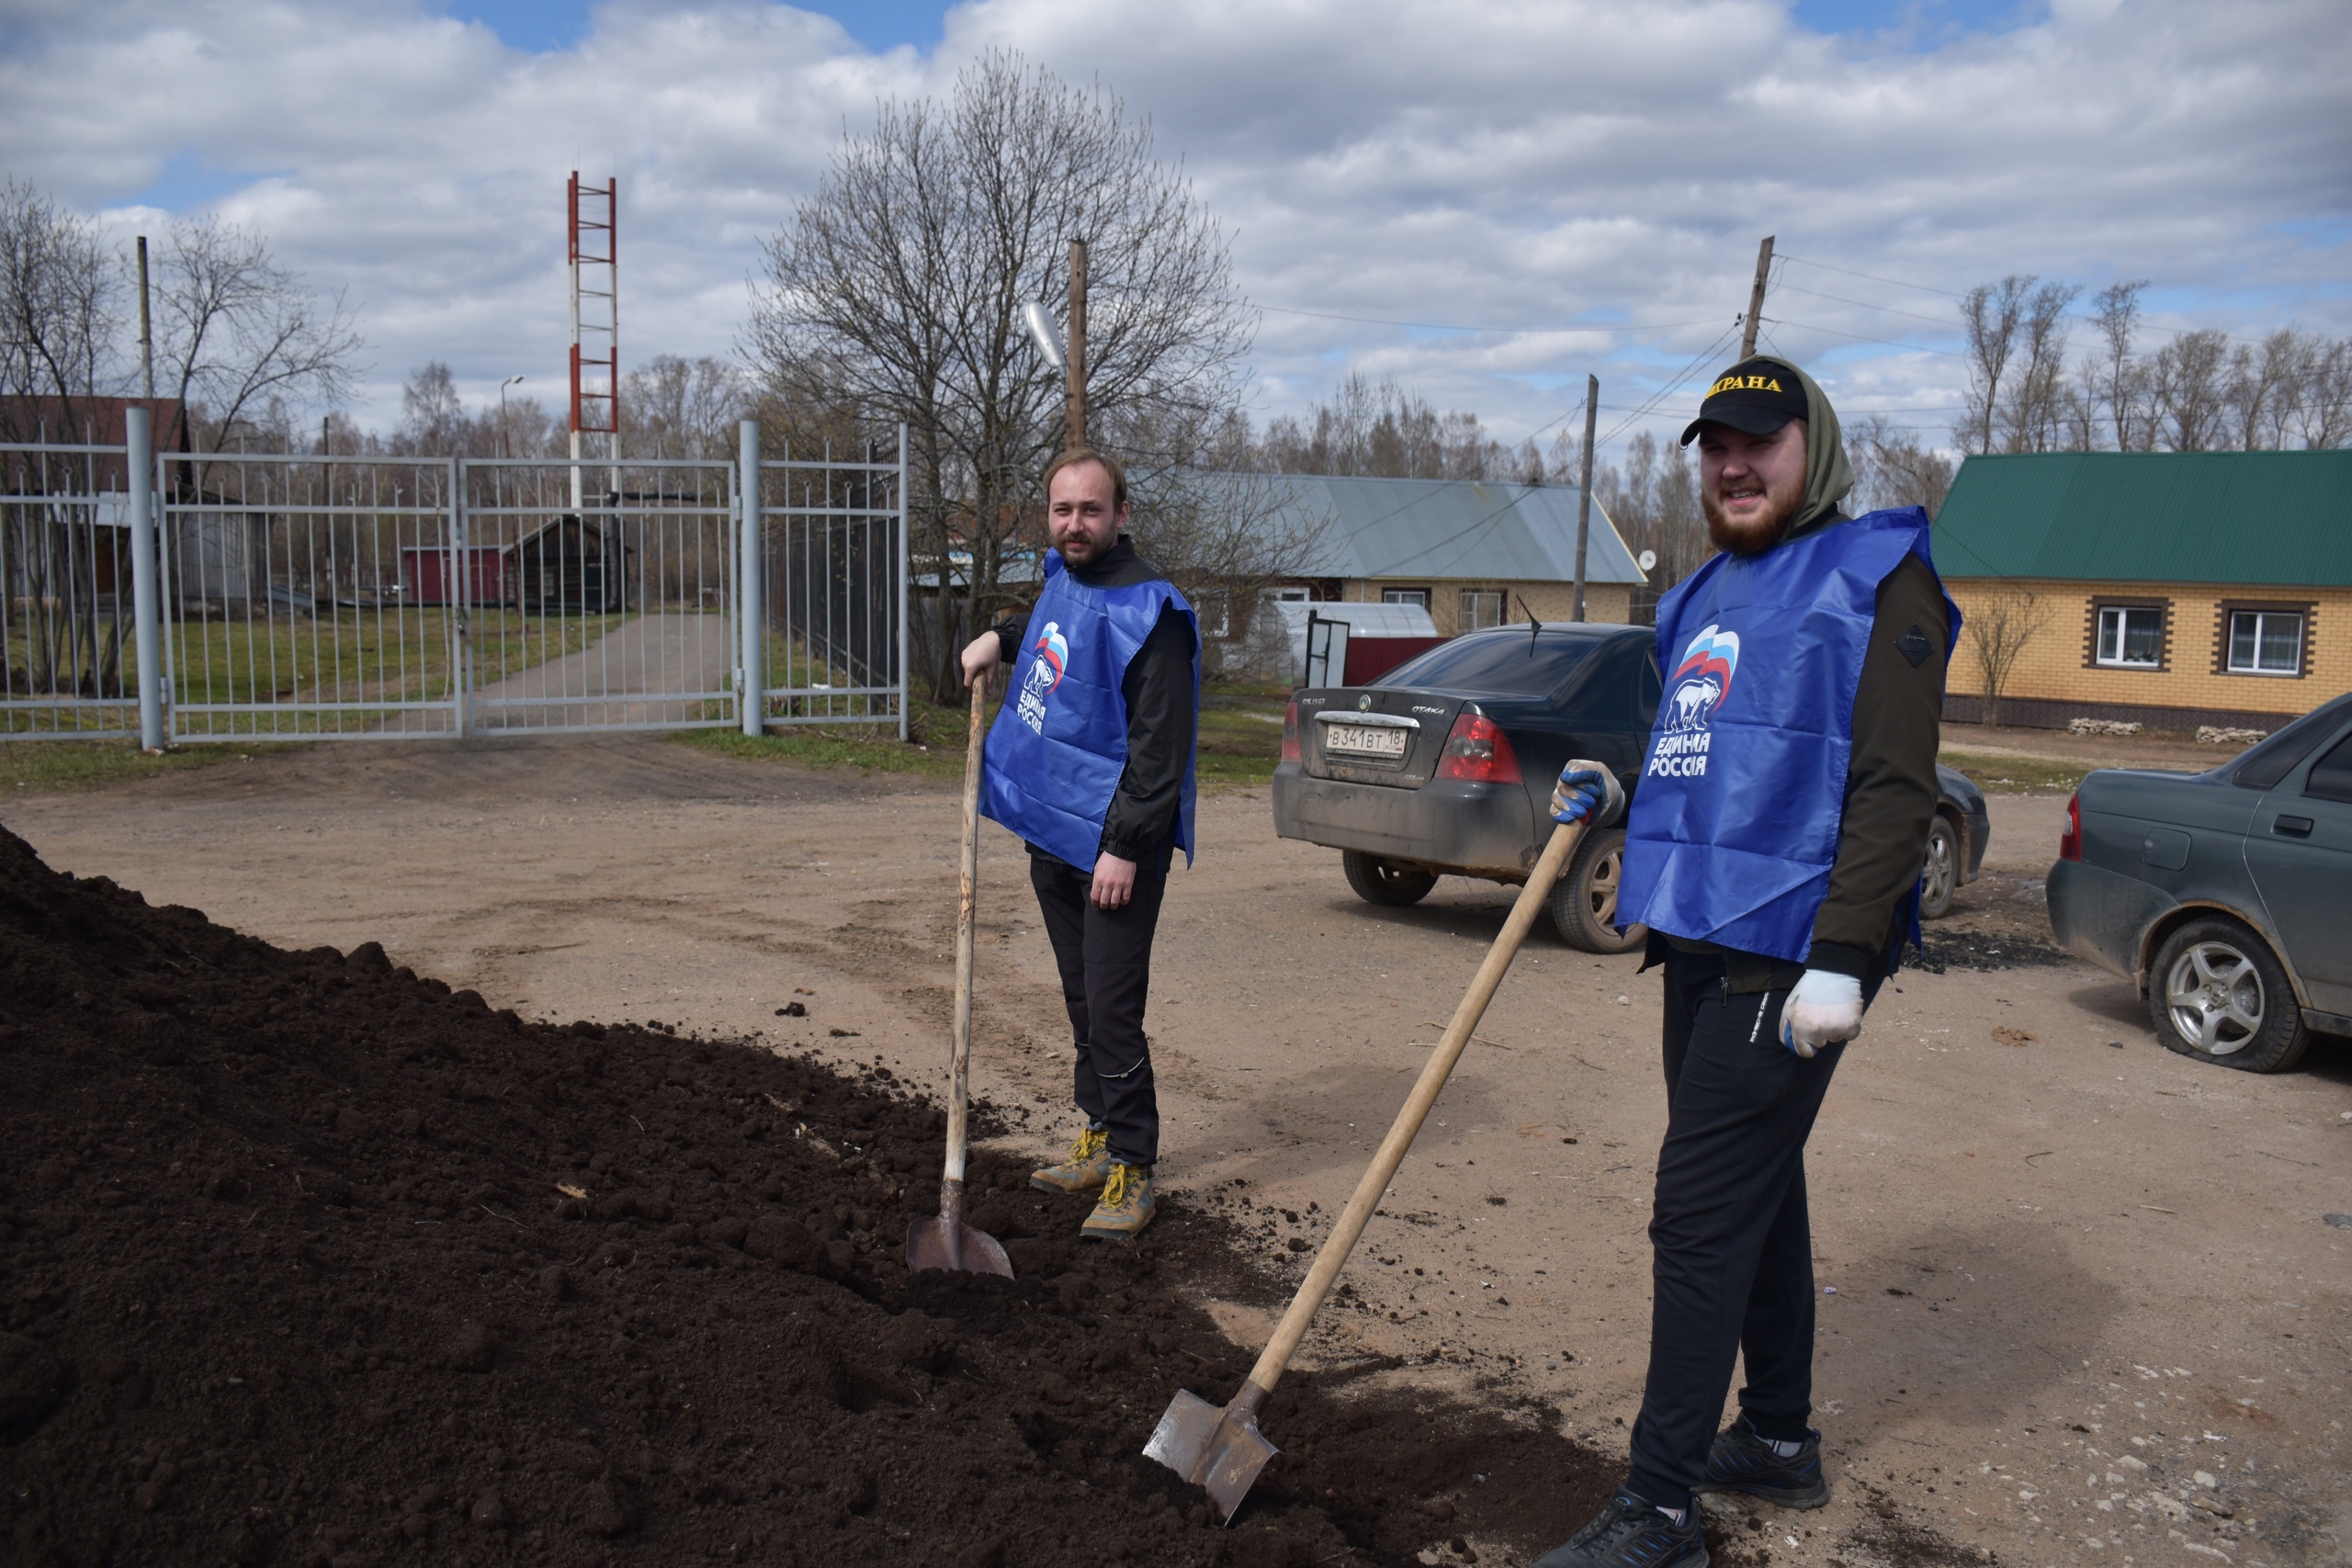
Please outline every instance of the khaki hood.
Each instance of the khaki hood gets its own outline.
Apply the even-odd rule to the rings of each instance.
[[[1814,529],[1841,516],[1838,504],[1852,491],[1857,479],[1844,449],[1840,424],[1831,401],[1808,373],[1785,359],[1772,357],[1772,362],[1785,367],[1802,385],[1807,400],[1807,459],[1804,491],[1795,517],[1783,538]]]

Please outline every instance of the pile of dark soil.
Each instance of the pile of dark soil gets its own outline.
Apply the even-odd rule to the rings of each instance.
[[[941,1117],[876,1068],[854,1077],[752,1047],[631,1029],[537,1027],[390,964],[379,947],[286,953],[111,885],[56,874],[0,830],[0,1088],[9,1122],[0,1168],[0,1485],[11,1562],[75,1564],[888,1562],[996,1565],[1464,1562],[1455,1540],[1551,1544],[1597,1506],[1614,1469],[1519,1409],[1468,1409],[1365,1386],[1372,1362],[1292,1379],[1264,1420],[1283,1454],[1230,1530],[1208,1525],[1200,1495],[1137,1451],[1177,1387],[1226,1398],[1248,1367],[1200,1309],[1204,1295],[1269,1296],[1226,1222],[1177,1201],[1133,1251],[1076,1245],[1077,1208],[1026,1192],[1023,1168],[981,1154],[974,1220],[1010,1240],[1018,1282],[906,1274],[899,1260],[907,1221],[935,1207]]]

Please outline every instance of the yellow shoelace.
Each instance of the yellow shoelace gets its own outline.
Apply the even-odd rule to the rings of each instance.
[[[1115,1162],[1111,1168],[1100,1202],[1102,1207],[1112,1209],[1123,1207],[1128,1201],[1132,1168]]]
[[[1107,1134],[1090,1129],[1081,1132],[1071,1147],[1067,1163],[1072,1165],[1085,1164],[1107,1145]]]

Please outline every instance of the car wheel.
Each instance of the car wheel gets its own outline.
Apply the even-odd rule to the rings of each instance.
[[[2148,1002],[2159,1039],[2171,1050],[2246,1071],[2267,1072],[2286,1069],[2302,1055],[2310,1039],[2287,976],[2267,943],[2245,924],[2222,916],[2191,919],[2165,940],[2151,968]]]
[[[1369,903],[1389,907],[1404,907],[1418,903],[1435,886],[1437,875],[1416,868],[1395,865],[1361,852],[1342,852],[1342,865],[1348,882],[1356,894]]]
[[[1928,836],[1922,876],[1919,913],[1922,919],[1938,919],[1949,910],[1960,883],[1962,847],[1959,832],[1949,818],[1939,812],[1932,818]]]
[[[1647,928],[1636,924],[1621,934],[1614,927],[1623,862],[1624,832],[1615,828],[1587,834],[1548,900],[1548,913],[1557,931],[1570,946],[1591,953],[1609,954],[1626,953],[1645,944]]]

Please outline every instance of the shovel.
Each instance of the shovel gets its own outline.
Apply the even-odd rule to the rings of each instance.
[[[979,782],[981,775],[986,677],[973,682],[964,788],[951,1075],[944,1173],[941,1186],[941,1212],[937,1217],[918,1220],[910,1227],[905,1251],[909,1270],[950,1269],[990,1273],[1011,1280],[1014,1271],[1000,1242],[963,1221],[967,1123],[967,1082],[971,1032]]]
[[[1179,1391],[1142,1451],[1202,1486],[1228,1523],[1267,1462],[1278,1451],[1259,1430],[1257,1415],[1271,1394],[1440,1094],[1524,937],[1554,889],[1585,830],[1585,822],[1557,826],[1435,1050],[1242,1389],[1222,1409],[1187,1391]]]

